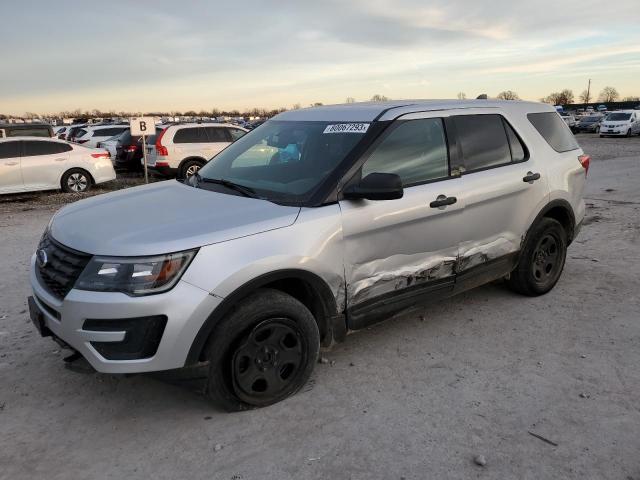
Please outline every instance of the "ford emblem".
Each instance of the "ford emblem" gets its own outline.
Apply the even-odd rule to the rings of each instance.
[[[40,249],[36,252],[36,256],[37,262],[40,267],[44,267],[46,266],[48,262],[48,258],[46,250],[42,249]]]

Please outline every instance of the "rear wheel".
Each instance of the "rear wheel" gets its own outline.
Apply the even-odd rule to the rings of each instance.
[[[84,170],[77,168],[68,171],[62,176],[61,187],[64,192],[71,193],[82,193],[87,191],[91,188],[92,182],[90,174]]]
[[[567,235],[561,224],[556,220],[545,217],[536,224],[529,233],[516,268],[511,274],[507,284],[516,292],[530,296],[535,296],[545,294],[553,288],[559,279],[565,263],[567,246]]]
[[[196,172],[206,163],[200,160],[188,160],[182,165],[180,174],[181,178],[187,179],[196,173]]]
[[[236,411],[271,405],[293,395],[305,384],[312,372],[318,356],[320,342],[318,327],[312,314],[304,305],[294,298],[278,290],[263,289],[243,300],[220,324],[214,331],[207,346],[207,355],[209,362],[209,373],[205,393],[214,403],[228,411]]]

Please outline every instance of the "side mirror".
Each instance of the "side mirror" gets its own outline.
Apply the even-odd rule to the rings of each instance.
[[[389,173],[371,173],[362,179],[359,184],[350,185],[343,193],[345,199],[391,200],[395,199],[399,199],[403,197],[403,188],[401,179],[398,175]]]

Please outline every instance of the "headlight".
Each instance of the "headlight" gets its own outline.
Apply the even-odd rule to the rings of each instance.
[[[196,254],[196,250],[187,251],[163,255],[146,257],[132,257],[128,258],[95,256],[89,262],[75,284],[76,289],[95,291],[120,292],[133,296],[140,296],[161,293],[171,289],[178,281]]]

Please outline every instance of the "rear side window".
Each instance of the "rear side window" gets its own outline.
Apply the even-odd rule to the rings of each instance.
[[[93,136],[96,137],[111,137],[119,134],[127,130],[127,127],[117,128],[113,127],[115,128],[108,128],[95,130]]]
[[[503,119],[504,128],[507,134],[508,139],[511,152],[511,156],[512,162],[519,162],[523,161],[527,159],[527,152],[525,147],[511,126]]]
[[[230,138],[227,135],[226,129],[221,127],[205,127],[205,131],[210,142],[229,142]]]
[[[426,119],[412,120],[401,122],[379,145],[368,158],[362,168],[362,178],[371,173],[394,173],[401,177],[403,186],[410,186],[448,176],[448,152],[442,119],[436,118]]]
[[[49,130],[47,128],[39,127],[35,127],[33,128],[6,129],[7,137],[25,136],[38,137],[51,137]]]
[[[182,128],[177,130],[174,136],[173,143],[204,143],[208,142],[207,136],[205,131],[203,127],[188,127],[186,128]]]
[[[466,115],[453,117],[459,144],[462,151],[466,172],[474,171],[511,163],[511,150],[501,115],[488,115]]]
[[[23,141],[23,157],[45,155],[62,153],[73,150],[70,145],[62,143],[41,141]]]
[[[229,128],[228,131],[230,133],[232,141],[235,141],[245,135],[247,132],[244,131],[239,129],[233,128]]]
[[[580,148],[579,147],[572,133],[560,116],[553,112],[544,112],[540,113],[531,113],[526,116],[531,123],[551,147],[558,152],[564,152]]]
[[[20,156],[19,149],[19,141],[8,141],[6,142],[0,142],[0,159],[13,158]]]

